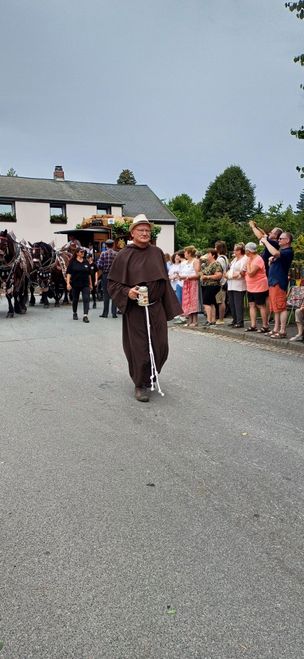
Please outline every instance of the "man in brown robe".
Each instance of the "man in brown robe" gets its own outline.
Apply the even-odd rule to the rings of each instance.
[[[148,388],[150,384],[151,369],[145,308],[138,305],[138,287],[144,285],[148,287],[150,325],[151,329],[151,338],[157,371],[159,374],[168,356],[168,340],[167,321],[183,313],[178,301],[169,281],[164,255],[160,248],[150,244],[151,234],[151,224],[144,214],[135,217],[130,228],[132,243],[123,248],[117,255],[108,276],[108,293],[123,315],[123,347],[129,366],[129,373],[135,385],[135,397],[139,402],[149,402]]]

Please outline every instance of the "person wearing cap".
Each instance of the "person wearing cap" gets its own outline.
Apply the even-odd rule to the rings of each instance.
[[[90,290],[92,290],[93,284],[89,264],[85,258],[85,248],[81,247],[77,247],[70,261],[67,269],[66,278],[67,290],[72,292],[72,297],[73,319],[78,320],[77,310],[80,293],[82,294],[83,306],[83,322],[89,323],[88,317],[90,297]]]
[[[256,324],[257,316],[257,308],[259,309],[262,319],[262,327],[259,332],[264,334],[269,332],[268,317],[266,302],[268,295],[268,283],[264,261],[261,256],[257,254],[257,245],[253,242],[248,242],[245,246],[246,262],[244,269],[248,301],[249,303],[250,325],[246,330],[246,332],[258,332]]]
[[[286,331],[287,319],[288,315],[287,308],[287,295],[289,271],[293,258],[293,250],[291,246],[293,238],[291,232],[282,232],[278,240],[280,246],[278,250],[270,244],[266,236],[261,237],[261,241],[269,251],[271,255],[269,262],[269,273],[268,277],[269,287],[269,303],[270,309],[274,314],[275,323],[271,338],[280,339],[287,337]]]
[[[168,338],[167,321],[182,314],[182,309],[170,284],[164,255],[161,249],[151,244],[151,224],[143,213],[134,218],[129,230],[132,238],[132,243],[128,245],[117,254],[108,276],[108,289],[110,295],[122,313],[123,348],[129,365],[129,372],[135,386],[135,398],[141,402],[148,402],[151,370],[145,308],[137,304],[138,298],[138,287],[145,285],[148,289],[150,329],[156,368],[159,374],[168,356]]]
[[[108,282],[108,275],[112,265],[117,253],[113,249],[114,244],[114,240],[110,239],[105,240],[106,250],[102,252],[97,262],[97,266],[101,273],[102,284],[103,294],[103,313],[99,317],[103,318],[107,318],[109,313],[110,299],[107,286]],[[117,318],[117,308],[115,304],[112,299],[111,308],[112,318]]]

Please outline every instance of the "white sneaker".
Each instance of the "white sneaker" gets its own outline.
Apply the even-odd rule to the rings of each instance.
[[[303,340],[303,336],[302,334],[298,334],[288,340],[291,342],[303,341],[304,339]]]

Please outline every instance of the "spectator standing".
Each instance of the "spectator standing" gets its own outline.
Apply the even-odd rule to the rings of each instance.
[[[275,227],[269,232],[268,237],[265,231],[257,226],[255,222],[252,220],[248,222],[253,232],[260,242],[261,242],[262,237],[266,237],[270,245],[274,246],[278,251],[279,247],[279,238],[283,232],[282,228]],[[269,261],[271,254],[268,248],[264,244],[264,249],[260,256],[264,259],[266,274],[268,277],[269,267]]]
[[[257,246],[254,242],[250,242],[245,245],[246,263],[244,271],[249,305],[250,320],[251,324],[246,330],[246,332],[254,332],[258,331],[256,326],[257,314],[257,307],[260,311],[262,320],[262,327],[259,331],[264,334],[269,332],[267,307],[266,302],[268,295],[268,283],[264,261],[261,256],[257,254]]]
[[[88,315],[90,296],[90,289],[92,289],[92,283],[89,264],[84,258],[85,254],[85,249],[82,247],[77,247],[71,259],[67,269],[66,284],[67,282],[67,290],[72,292],[73,318],[74,320],[78,320],[78,316],[77,311],[80,293],[82,293],[83,307],[83,322],[89,323]]]
[[[177,252],[173,254],[171,259],[171,263],[168,270],[169,279],[172,287],[175,293],[180,304],[182,304],[182,286],[180,286],[181,282],[179,278],[181,263],[181,259],[180,254]],[[187,320],[182,316],[178,316],[173,319],[177,323],[183,323]]]
[[[89,265],[92,284],[92,291],[93,309],[97,308],[96,307],[97,290],[98,278],[98,269],[96,264],[94,260],[93,254],[89,254],[87,258]]]
[[[295,319],[297,327],[297,334],[290,339],[291,342],[302,341],[304,341],[304,306],[303,304],[300,308],[295,310]]]
[[[221,265],[217,260],[218,253],[216,249],[210,248],[201,260],[201,269],[202,271],[200,276],[202,289],[202,297],[203,303],[207,317],[207,321],[206,326],[211,326],[216,324],[216,296],[221,289],[220,282],[223,276],[223,271]]]
[[[179,278],[176,282],[176,291],[175,291],[179,302],[182,307],[182,297],[183,285],[184,281],[183,280]],[[177,256],[179,257],[179,274],[183,274],[183,268],[187,262],[185,258],[184,251],[185,250],[181,250],[177,252]]]
[[[103,294],[103,313],[99,317],[103,318],[107,318],[109,313],[110,299],[111,299],[108,292],[108,275],[117,253],[113,250],[114,242],[112,239],[107,239],[105,242],[106,250],[102,252],[97,262],[97,266],[101,273],[102,284]],[[117,308],[115,304],[112,299],[111,304],[111,312],[113,318],[117,318]]]
[[[244,273],[246,265],[245,247],[244,243],[237,243],[234,247],[234,256],[229,269],[225,274],[227,281],[228,294],[229,304],[232,316],[232,321],[230,325],[236,328],[240,328],[244,327],[244,299],[246,291],[246,282],[244,278]]]
[[[288,278],[289,271],[293,258],[293,250],[291,246],[292,240],[292,234],[288,232],[283,232],[279,238],[279,250],[271,245],[266,236],[262,237],[261,241],[270,252],[268,281],[269,285],[269,305],[270,309],[274,314],[275,322],[273,331],[270,337],[276,339],[286,338],[286,327],[288,314],[287,309],[287,300]]]
[[[169,253],[165,253],[164,255],[165,257],[166,265],[168,273],[169,273],[170,267],[172,263],[171,259],[171,255]]]
[[[217,253],[217,260],[220,264],[222,269],[223,275],[220,281],[220,291],[218,291],[216,299],[216,303],[218,304],[218,313],[219,317],[215,324],[224,324],[225,313],[226,311],[226,299],[227,283],[225,275],[229,268],[229,262],[227,256],[227,247],[225,241],[216,241],[215,246]]]
[[[173,289],[176,294],[176,290],[180,269],[181,259],[179,254],[177,252],[172,255],[171,262],[168,268],[168,273],[170,282]],[[181,302],[181,298],[179,301]]]
[[[179,277],[180,281],[183,281],[182,298],[182,306],[184,314],[188,318],[187,326],[192,327],[197,327],[198,323],[199,300],[198,287],[198,283],[200,271],[200,261],[196,257],[196,248],[192,245],[184,248],[185,262],[180,271]]]

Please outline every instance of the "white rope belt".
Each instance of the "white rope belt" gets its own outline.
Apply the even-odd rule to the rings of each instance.
[[[151,337],[150,319],[149,314],[149,305],[145,305],[146,322],[147,328],[148,339],[149,347],[149,352],[151,368],[150,383],[151,381],[151,391],[155,391],[155,382],[159,394],[164,397],[164,393],[161,390],[159,382],[158,372],[156,366]]]

